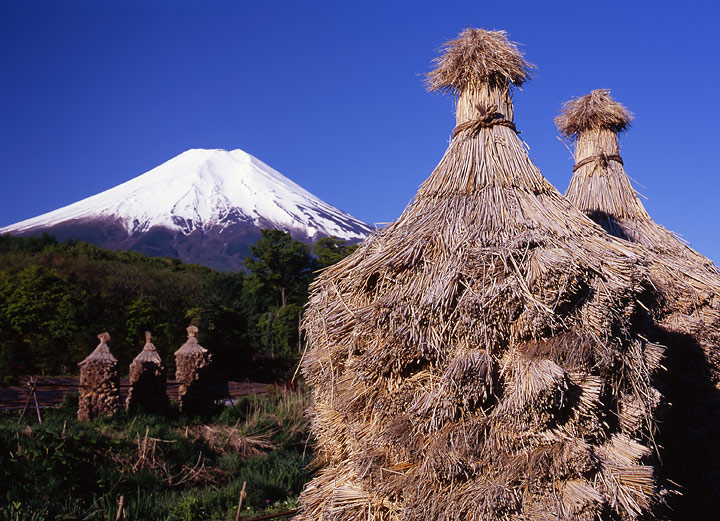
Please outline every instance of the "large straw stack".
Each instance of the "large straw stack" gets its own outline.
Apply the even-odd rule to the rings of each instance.
[[[160,356],[152,341],[152,336],[150,332],[145,333],[146,342],[141,352],[135,357],[130,366],[129,374],[130,378],[130,387],[125,407],[130,410],[140,407],[147,411],[158,412],[167,409],[169,402],[167,396],[165,370]]]
[[[80,382],[78,420],[86,421],[102,415],[113,415],[121,406],[121,402],[119,390],[119,379],[117,367],[117,360],[111,353],[107,344],[110,340],[110,335],[106,332],[97,335],[100,343],[91,354],[78,364],[80,368]]]
[[[594,90],[590,94],[567,102],[556,120],[560,131],[576,145],[574,173],[566,195],[571,202],[613,235],[641,245],[644,257],[648,260],[653,284],[660,290],[663,299],[654,312],[663,334],[660,338],[669,348],[663,391],[671,405],[662,425],[658,440],[663,449],[662,460],[667,478],[678,484],[680,493],[671,503],[674,519],[714,520],[718,517],[715,501],[720,493],[720,392],[720,272],[712,262],[689,247],[674,234],[652,220],[636,194],[625,171],[617,137],[630,126],[632,117],[624,106],[612,99],[609,90]]]
[[[631,246],[609,236],[565,200],[534,167],[513,125],[512,88],[526,82],[530,67],[503,32],[468,29],[446,45],[428,82],[431,91],[452,92],[457,98],[457,126],[447,152],[398,221],[376,232],[352,255],[323,272],[313,284],[304,323],[310,343],[302,365],[314,402],[310,412],[321,469],[302,493],[300,520],[559,520],[634,519],[654,513],[663,492],[656,479],[649,439],[659,396],[651,381],[662,357],[662,350],[641,337],[644,310],[635,304],[647,294],[647,273]]]
[[[213,401],[208,389],[209,383],[208,370],[211,364],[212,358],[208,350],[199,345],[197,338],[198,328],[190,325],[187,329],[188,341],[175,353],[176,365],[176,379],[179,383],[179,395],[180,407],[182,411],[193,414],[207,412],[212,409]]]

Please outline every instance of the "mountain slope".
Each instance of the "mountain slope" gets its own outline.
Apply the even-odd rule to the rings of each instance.
[[[253,156],[242,151],[192,149],[129,181],[103,192],[62,208],[0,229],[0,233],[31,235],[43,232],[52,233],[60,239],[77,238],[110,248],[134,250],[153,255],[174,256],[183,260],[222,269],[237,269],[259,235],[261,227],[288,230],[298,241],[311,242],[328,235],[352,241],[361,240],[372,231],[370,226],[318,198]]]

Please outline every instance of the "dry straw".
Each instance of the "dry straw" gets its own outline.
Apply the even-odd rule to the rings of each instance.
[[[625,171],[622,160],[605,160],[609,157],[620,157],[618,134],[629,127],[632,117],[625,107],[611,98],[609,89],[598,89],[585,96],[568,101],[556,121],[560,132],[575,143],[576,169],[565,196],[578,208],[613,235],[645,247],[653,277],[653,283],[661,289],[665,305],[658,310],[664,325],[670,329],[688,333],[710,345],[717,345],[720,339],[717,334],[720,323],[720,271],[711,261],[691,248],[676,235],[653,221],[642,204]],[[720,352],[710,354],[715,360],[715,365],[720,366]]]
[[[652,294],[644,264],[627,243],[611,237],[566,201],[539,173],[513,128],[512,87],[525,81],[530,67],[504,32],[467,29],[446,46],[429,78],[429,89],[453,93],[457,99],[457,132],[443,158],[398,221],[372,234],[353,255],[324,271],[313,284],[304,323],[310,344],[301,368],[312,389],[311,419],[321,470],[302,492],[300,520],[564,520],[633,519],[654,513],[664,493],[657,480],[651,442],[659,396],[652,383],[662,358],[662,349],[642,337],[645,310],[637,303]]]
[[[212,357],[208,350],[201,346],[197,341],[198,327],[190,325],[187,329],[188,339],[175,354],[176,364],[176,379],[179,383],[179,397],[181,410],[192,414],[207,412],[213,409],[213,400],[209,390],[209,378],[208,371],[212,361]]]
[[[78,364],[80,368],[80,381],[78,419],[82,421],[86,421],[102,415],[113,415],[121,406],[119,387],[119,379],[117,367],[117,360],[111,353],[107,344],[110,340],[110,335],[106,332],[98,335],[100,343],[91,354]]]
[[[624,106],[612,99],[609,90],[601,89],[566,103],[556,121],[560,132],[575,143],[575,168],[566,196],[576,206],[613,235],[635,243],[648,261],[653,284],[660,291],[661,303],[655,309],[655,318],[664,332],[662,342],[669,347],[664,391],[671,405],[664,419],[660,439],[665,449],[663,456],[664,470],[668,478],[679,484],[682,495],[676,497],[672,505],[678,519],[716,519],[717,514],[714,499],[720,495],[720,447],[716,444],[720,433],[720,397],[717,389],[720,384],[720,272],[711,261],[692,249],[674,234],[652,220],[642,204],[625,171],[619,148],[618,135],[630,126],[632,116]]]
[[[147,411],[161,411],[167,408],[169,404],[167,395],[165,370],[160,356],[155,346],[152,342],[152,336],[150,332],[145,332],[146,342],[141,352],[134,359],[130,366],[129,372],[130,380],[130,388],[126,402],[126,408],[131,409],[141,407]]]

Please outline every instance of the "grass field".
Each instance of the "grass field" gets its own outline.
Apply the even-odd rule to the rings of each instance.
[[[307,398],[300,392],[281,392],[262,396],[254,395],[239,398],[236,405],[204,418],[188,418],[173,409],[166,415],[120,413],[116,416],[83,423],[76,420],[76,397],[68,396],[60,408],[45,410],[42,425],[31,413],[18,424],[19,412],[0,413],[0,520],[20,521],[73,520],[115,520],[121,495],[124,499],[124,520],[234,520],[243,483],[247,484],[247,496],[244,500],[242,518],[294,508],[300,490],[309,477],[307,467],[312,458],[308,441],[308,427],[304,412]]]

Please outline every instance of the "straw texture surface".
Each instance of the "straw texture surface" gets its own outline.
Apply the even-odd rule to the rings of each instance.
[[[654,309],[662,343],[668,347],[667,370],[662,379],[663,391],[669,403],[658,438],[663,450],[664,473],[671,481],[678,484],[681,495],[674,496],[671,503],[674,519],[710,520],[718,518],[715,500],[720,494],[720,448],[717,442],[720,436],[720,272],[711,261],[692,249],[674,234],[652,220],[632,186],[621,161],[603,161],[602,157],[619,156],[618,134],[629,126],[630,116],[626,108],[611,98],[609,90],[596,90],[587,95],[567,102],[556,120],[560,131],[575,142],[575,171],[566,194],[569,200],[611,234],[636,244],[649,264],[652,282],[661,294],[660,305]]]
[[[100,343],[91,354],[78,364],[80,368],[80,381],[78,419],[82,421],[87,421],[98,416],[114,414],[121,406],[117,360],[111,353],[107,344],[110,340],[110,335],[102,332],[98,337]]]
[[[543,177],[529,159],[526,148],[510,125],[484,123],[514,119],[510,89],[522,81],[528,66],[504,33],[471,29],[447,45],[431,77],[431,89],[452,91],[457,97],[458,131],[440,162],[398,221],[372,234],[355,253],[323,272],[313,284],[303,324],[310,343],[302,363],[302,371],[312,389],[313,405],[309,412],[317,444],[319,472],[301,494],[301,520],[561,520],[634,519],[655,513],[664,493],[658,480],[651,446],[659,395],[653,384],[664,350],[643,336],[653,296],[645,267],[630,245],[611,237],[563,198]]]
[[[209,382],[208,370],[211,365],[212,357],[208,350],[199,344],[197,338],[198,328],[190,325],[187,329],[188,335],[188,341],[175,353],[176,365],[176,380],[180,383],[179,392],[181,410],[191,413],[200,413],[210,411],[213,406],[213,400],[208,390]]]
[[[165,370],[160,356],[152,341],[151,332],[146,332],[146,342],[142,351],[138,354],[130,365],[129,371],[130,381],[130,388],[126,402],[126,407],[130,410],[140,407],[145,410],[155,412],[167,409],[169,402],[167,395]]]

